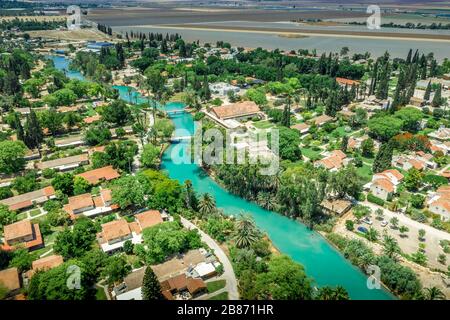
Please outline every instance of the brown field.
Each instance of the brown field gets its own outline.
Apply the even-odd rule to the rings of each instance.
[[[233,8],[222,9],[216,8],[165,8],[144,8],[128,8],[124,11],[122,8],[106,9],[92,9],[88,14],[87,18],[96,22],[112,26],[156,25],[191,23],[226,21],[253,21],[266,22],[287,21],[301,19],[324,19],[343,18],[364,17],[368,14],[361,12],[342,11],[332,10],[300,11],[276,10],[266,10],[241,8],[237,9]]]
[[[111,40],[111,37],[103,33],[102,33],[95,29],[83,29],[79,30],[67,31],[52,30],[30,31],[26,32],[32,37],[41,37],[43,38],[54,39],[72,41],[82,41],[89,40],[102,41]]]

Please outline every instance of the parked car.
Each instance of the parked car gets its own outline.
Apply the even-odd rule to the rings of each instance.
[[[382,227],[386,227],[388,225],[388,221],[384,220],[382,222],[381,220],[381,225]]]
[[[364,224],[365,223],[369,225],[372,225],[372,221],[369,219],[371,218],[365,217],[361,220]]]
[[[358,231],[362,233],[367,233],[368,231],[368,229],[362,226],[360,226],[357,228],[357,232]]]

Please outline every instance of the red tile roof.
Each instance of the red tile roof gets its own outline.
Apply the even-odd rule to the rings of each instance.
[[[117,170],[116,170],[111,166],[108,166],[92,170],[76,175],[84,178],[91,184],[98,184],[101,180],[105,180],[107,181],[120,177],[120,175]]]
[[[5,269],[0,271],[0,283],[4,286],[10,291],[20,289],[20,280],[19,276],[18,269],[14,267],[14,268]]]
[[[259,113],[260,111],[259,107],[252,101],[246,101],[233,104],[215,107],[212,108],[212,112],[219,118],[223,119],[227,119],[253,115]]]
[[[135,215],[135,217],[140,226],[142,230],[146,228],[151,227],[158,224],[163,222],[163,220],[159,211],[157,210],[149,210]]]

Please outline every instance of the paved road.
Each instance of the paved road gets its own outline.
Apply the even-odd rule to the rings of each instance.
[[[232,265],[224,251],[220,247],[211,237],[201,230],[191,222],[185,218],[181,217],[181,222],[185,228],[190,229],[197,229],[200,235],[202,240],[212,249],[213,249],[215,254],[223,265],[224,272],[222,276],[226,280],[226,284],[225,288],[229,296],[229,300],[239,300],[239,295],[237,285],[237,279],[236,279]]]

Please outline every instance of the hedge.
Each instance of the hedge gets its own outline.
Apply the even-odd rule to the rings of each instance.
[[[367,196],[367,201],[374,203],[381,206],[384,206],[385,201],[382,199],[377,197],[370,193]]]

